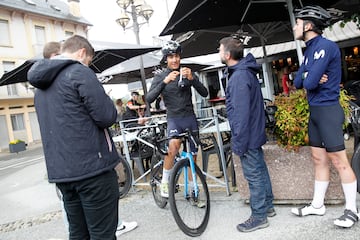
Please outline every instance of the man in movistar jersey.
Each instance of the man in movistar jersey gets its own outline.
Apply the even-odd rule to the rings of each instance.
[[[353,226],[358,220],[358,214],[356,204],[357,181],[354,173],[349,163],[345,150],[342,125],[344,120],[344,112],[339,102],[339,98],[341,75],[341,55],[338,46],[333,42],[321,36],[323,29],[330,25],[331,15],[325,10],[318,6],[308,6],[295,11],[296,24],[293,29],[296,39],[305,41],[306,45],[303,62],[298,72],[294,81],[296,88],[305,88],[307,91],[307,96],[310,112],[310,116],[308,125],[309,143],[311,147],[312,154],[315,171],[314,195],[311,204],[300,208],[293,208],[292,213],[299,216],[314,215],[324,215],[326,210],[324,204],[324,200],[330,178],[330,170],[329,159],[333,163],[340,176],[346,203],[344,213],[342,216],[334,220],[334,224],[337,226],[348,228]]]

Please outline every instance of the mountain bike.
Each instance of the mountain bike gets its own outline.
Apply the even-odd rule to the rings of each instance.
[[[183,150],[180,155],[175,158],[175,163],[169,184],[169,202],[171,211],[178,226],[186,235],[194,237],[199,236],[205,231],[209,220],[210,208],[210,199],[207,184],[204,176],[201,170],[195,163],[192,155],[190,151],[190,140],[197,144],[194,137],[190,131],[186,131],[177,137],[182,139]],[[167,203],[167,199],[160,196],[160,185],[162,176],[163,161],[160,156],[167,155],[160,143],[171,138],[156,139],[156,152],[161,154],[154,154],[152,161],[151,172],[151,184],[153,196],[156,203],[159,207],[164,208]]]
[[[119,193],[119,197],[120,199],[126,196],[131,188],[132,184],[132,170],[129,163],[127,161],[125,157],[121,156],[120,155],[120,160],[119,164],[115,167],[115,170],[117,174],[118,178]]]
[[[351,115],[350,120],[354,133],[354,152],[351,161],[351,166],[356,176],[357,180],[357,192],[360,193],[360,146],[359,142],[360,136],[360,107],[355,103],[351,101],[350,100]]]

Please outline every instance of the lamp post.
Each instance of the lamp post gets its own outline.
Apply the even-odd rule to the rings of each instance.
[[[123,27],[124,31],[127,29],[126,27],[130,20],[130,17],[126,14],[128,13],[132,16],[133,25],[128,28],[133,28],[135,35],[137,44],[140,45],[139,29],[140,25],[148,22],[153,13],[153,10],[151,6],[147,4],[144,0],[117,0],[116,2],[122,10],[120,16],[116,21],[120,25]],[[147,94],[146,80],[144,68],[143,61],[142,57],[140,55],[140,64],[141,82],[145,97]],[[147,21],[139,24],[138,17],[144,18]],[[128,7],[130,7],[128,11]]]

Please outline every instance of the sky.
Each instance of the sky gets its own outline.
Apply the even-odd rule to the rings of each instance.
[[[115,42],[136,44],[136,40],[132,25],[132,21],[130,21],[127,27],[131,27],[125,31],[123,29],[120,25],[116,23],[116,19],[120,17],[121,8],[117,5],[116,0],[80,0],[80,9],[82,16],[90,22],[93,26],[89,28],[88,36],[89,40]],[[141,17],[137,18],[139,23],[145,22],[140,27],[140,43],[143,45],[157,45],[154,41],[154,36],[156,39],[166,25],[178,1],[176,0],[146,0],[146,3],[153,7],[154,12],[148,23]],[[129,95],[127,85],[119,84],[111,85],[104,85],[105,91],[113,98],[127,98]],[[167,36],[162,39],[170,39],[171,36]],[[131,18],[130,14],[127,15]]]
[[[129,28],[125,32],[120,25],[116,23],[116,19],[120,17],[121,8],[117,5],[116,0],[104,0],[100,1],[92,0],[80,0],[80,7],[83,17],[89,21],[94,26],[90,27],[88,36],[90,40],[95,40],[136,44],[136,40],[133,28]],[[143,22],[146,23],[140,26],[140,43],[146,45],[153,45],[153,37],[157,37],[162,30],[166,25],[171,14],[177,3],[177,0],[146,0],[146,3],[153,7],[154,12],[148,23],[141,17],[138,18],[139,23]],[[127,27],[131,27],[132,25],[132,21],[130,21]],[[167,12],[167,5],[169,10]],[[131,18],[130,14],[127,15]]]

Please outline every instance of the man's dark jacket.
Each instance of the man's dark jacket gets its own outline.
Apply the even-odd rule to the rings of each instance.
[[[229,76],[229,80],[226,92],[226,102],[227,114],[231,129],[231,133],[232,149],[235,154],[242,156],[250,149],[257,149],[266,143],[265,122],[265,114],[263,98],[260,85],[256,75],[260,68],[252,54],[248,54],[245,58],[241,59],[237,64],[228,68]]]
[[[35,95],[35,105],[41,133],[48,175],[49,182],[68,182],[82,180],[98,175],[115,167],[120,159],[107,129],[116,121],[117,113],[112,100],[108,97],[93,71],[79,62],[67,59],[45,59],[35,63],[28,72],[28,78],[30,83],[37,88]]]

